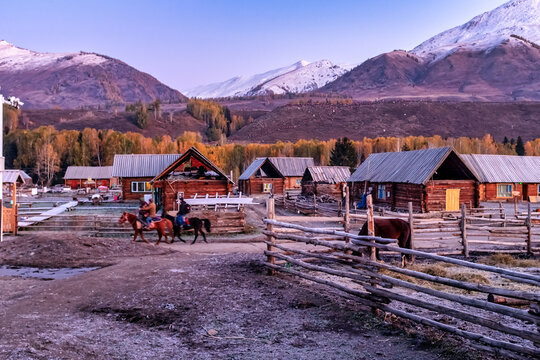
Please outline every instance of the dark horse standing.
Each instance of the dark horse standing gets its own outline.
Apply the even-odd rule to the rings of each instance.
[[[173,225],[173,230],[174,230],[172,238],[173,242],[176,235],[180,241],[185,242],[181,237],[182,230],[194,230],[195,237],[191,244],[195,243],[200,233],[203,237],[203,241],[207,243],[206,235],[203,229],[203,225],[207,232],[211,232],[211,222],[207,219],[201,219],[196,217],[184,218],[187,224],[180,226],[175,224],[175,218],[167,213],[163,213],[163,218],[171,221]]]
[[[374,219],[374,235],[379,237],[393,239],[398,239],[398,247],[411,249],[411,230],[409,225],[405,220],[390,218],[392,219]],[[412,255],[402,255],[402,268],[406,265],[407,261],[412,261]],[[358,235],[368,235],[368,224],[366,221],[360,231]],[[380,261],[379,250],[376,247],[376,258]]]

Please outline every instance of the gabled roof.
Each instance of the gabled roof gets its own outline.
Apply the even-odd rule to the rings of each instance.
[[[279,171],[268,158],[256,158],[240,176],[238,180],[247,180],[252,176],[262,167],[266,164],[282,177],[281,173]]]
[[[113,166],[94,167],[90,166],[69,166],[66,170],[65,174],[64,179],[68,180],[73,179],[108,179],[112,178]]]
[[[461,156],[465,163],[476,172],[481,182],[486,183],[492,183],[507,182],[516,183],[520,182],[527,183],[540,183],[540,156],[525,156],[495,155],[470,154]]]
[[[400,152],[377,153],[371,154],[351,176],[347,181],[352,182],[368,181],[373,182],[391,182],[402,183],[423,184],[427,183],[447,158],[453,153],[453,158],[460,162],[460,166],[471,175],[472,178],[477,178],[476,174],[462,161],[459,155],[453,148],[448,147],[430,149]]]
[[[198,151],[195,147],[192,147],[189,149],[153,178],[152,181],[161,180],[163,179],[172,171],[178,166],[186,161],[192,157],[194,157],[204,165],[213,171],[217,174],[225,178],[229,182],[234,184],[234,182],[220,169],[208,159]]]
[[[15,169],[13,170],[4,170],[2,173],[2,179],[3,183],[14,183],[19,182],[24,183],[31,182],[31,177],[28,175],[22,170]]]
[[[349,167],[343,166],[311,166],[306,169],[304,176],[309,175],[314,182],[322,183],[335,184],[339,183],[346,182],[351,175]]]
[[[180,154],[122,154],[120,155],[115,155],[113,165],[112,176],[125,178],[132,177],[154,177],[160,173],[172,163],[180,157]]]
[[[286,177],[302,177],[307,167],[315,166],[314,159],[310,157],[269,157],[270,162],[274,165],[281,174]]]

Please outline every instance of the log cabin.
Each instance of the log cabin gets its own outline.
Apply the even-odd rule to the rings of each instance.
[[[302,191],[303,195],[314,195],[319,196],[324,195],[328,195],[337,200],[341,200],[343,195],[343,190],[347,180],[351,175],[350,169],[345,166],[311,166],[306,169],[301,181]]]
[[[480,182],[479,187],[479,197],[480,201],[510,201],[516,196],[519,200],[536,202],[540,200],[540,156],[522,156],[500,155],[491,155],[471,154],[469,155],[461,155],[465,163],[477,173]]]
[[[114,156],[112,176],[118,178],[122,187],[122,195],[125,200],[138,200],[146,196],[148,197],[152,195],[151,181],[155,176],[159,174],[172,163],[180,157],[180,154],[123,154]]]
[[[262,194],[271,194],[275,193],[280,194],[284,192],[285,178],[268,158],[256,158],[240,176],[238,180],[239,184],[239,189],[242,193],[251,195]]]
[[[195,195],[204,196],[207,194],[213,197],[217,195],[227,195],[232,192],[234,183],[224,172],[198,151],[195,147],[192,147],[165,168],[150,181],[154,190],[154,199],[158,207],[162,206],[167,211],[176,211],[178,208],[178,199],[192,197]]]
[[[468,207],[477,207],[479,203],[478,190],[478,178],[474,171],[468,167],[457,152],[451,147],[401,152],[380,153],[371,154],[351,176],[347,181],[351,191],[351,201],[359,201],[365,192],[373,194],[373,205],[398,210],[406,210],[410,201],[413,205],[413,210],[419,212],[442,211],[457,211],[463,203]]]
[[[311,166],[315,166],[314,159],[310,157],[268,157],[270,161],[281,174],[285,178],[284,187],[284,191],[291,190],[301,190],[301,181],[303,176],[306,169]]]
[[[100,186],[105,186],[110,187],[118,184],[118,179],[112,176],[113,166],[108,166],[68,166],[64,175],[65,185],[70,187],[71,189],[86,188],[96,188]]]

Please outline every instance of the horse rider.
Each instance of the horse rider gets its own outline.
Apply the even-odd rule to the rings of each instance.
[[[146,224],[146,228],[148,227],[153,220],[155,220],[156,216],[156,206],[153,200],[154,199],[149,199],[148,204],[143,204],[140,209],[142,211],[146,211],[148,216],[144,217],[144,220]]]
[[[175,220],[176,225],[181,226],[185,225],[185,218],[184,220],[185,215],[189,213],[191,209],[189,204],[186,203],[188,202],[185,202],[184,198],[180,198],[180,200],[179,209],[176,217]]]

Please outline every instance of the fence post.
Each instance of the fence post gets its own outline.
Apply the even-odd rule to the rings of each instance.
[[[532,253],[532,233],[531,204],[529,200],[528,205],[528,213],[526,222],[528,235],[527,236],[527,254],[531,255]]]
[[[350,228],[350,208],[349,201],[350,199],[349,188],[350,187],[346,186],[345,199],[345,204],[344,223],[344,228],[345,232],[349,232]],[[346,241],[346,242],[350,242],[350,240],[347,236]]]
[[[462,206],[461,213],[462,217],[461,224],[461,230],[462,240],[463,250],[463,254],[467,259],[469,256],[469,252],[467,239],[466,228],[466,207],[464,203]]]
[[[317,200],[316,195],[317,194],[313,193],[313,199],[314,213],[317,214]]]
[[[266,200],[267,212],[267,219],[275,219],[275,215],[274,198],[270,198]],[[269,255],[268,257],[267,255],[267,262],[271,264],[275,264],[275,257]],[[267,231],[272,232],[273,232],[273,225],[271,224],[267,224],[266,229]],[[272,236],[268,235],[268,241],[271,243],[275,243],[275,238]],[[275,248],[271,245],[267,244],[267,250],[270,251],[275,251]],[[275,270],[270,268],[268,271],[269,276],[270,275],[274,275],[275,274]]]
[[[415,248],[414,241],[415,237],[414,230],[414,221],[413,210],[413,206],[412,202],[408,202],[409,219],[410,233],[410,247],[413,251]],[[411,262],[414,262],[416,256],[412,255],[411,258]]]
[[[503,206],[501,201],[498,202],[499,206],[499,214],[501,219],[505,218],[503,216]]]
[[[375,236],[374,223],[374,217],[373,208],[372,195],[370,194],[366,196],[367,206],[367,212],[368,232],[368,236]],[[372,261],[376,261],[376,248],[374,247],[370,247],[370,256]],[[375,243],[375,241],[371,239],[371,242]]]
[[[19,204],[14,204],[13,210],[14,212],[13,232],[15,236],[16,235],[18,234],[18,212]]]

